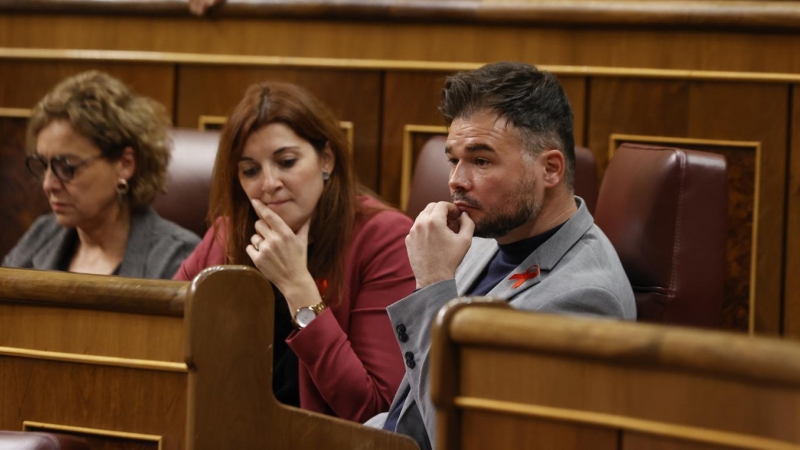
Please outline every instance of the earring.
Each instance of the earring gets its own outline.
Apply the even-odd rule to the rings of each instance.
[[[130,187],[127,180],[120,178],[117,183],[116,189],[120,205],[124,204],[126,194],[129,192]]]
[[[322,177],[324,181],[328,181],[330,178],[330,172],[324,171],[322,173]]]

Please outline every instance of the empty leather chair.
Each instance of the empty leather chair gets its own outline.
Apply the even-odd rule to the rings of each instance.
[[[431,202],[450,201],[450,192],[448,184],[450,173],[450,164],[445,154],[445,148],[446,136],[437,135],[432,137],[424,144],[417,157],[415,162],[406,210],[406,214],[413,219]]]
[[[415,163],[406,210],[407,215],[414,218],[431,202],[450,201],[450,193],[448,182],[450,171],[450,164],[444,153],[446,136],[437,135],[430,138],[421,149]],[[575,181],[574,186],[576,195],[584,199],[590,212],[594,212],[598,189],[596,160],[592,151],[584,147],[575,147],[576,160]]]
[[[191,129],[172,129],[173,146],[172,157],[168,170],[167,193],[158,195],[153,204],[154,209],[163,217],[176,223],[202,236],[208,228],[206,220],[211,178],[219,140],[219,131],[199,131]]]
[[[711,153],[673,148],[628,144],[624,144],[617,150],[604,175],[596,208],[595,222],[609,238],[618,253],[635,293],[639,320],[684,325],[715,327],[720,324],[726,266],[727,198],[726,162],[723,156]]]
[[[89,450],[89,447],[85,439],[71,435],[37,432],[22,432],[0,431],[0,450]]]

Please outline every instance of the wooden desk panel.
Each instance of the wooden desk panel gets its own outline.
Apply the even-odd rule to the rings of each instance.
[[[501,302],[488,304],[472,298],[471,302],[463,300],[450,303],[436,318],[431,353],[431,393],[437,409],[437,449],[460,449],[478,416],[497,421],[497,426],[519,432],[493,439],[494,448],[520,448],[537,428],[560,426],[568,432],[568,444],[580,444],[576,432],[598,433],[598,445],[603,445],[603,430],[619,437],[619,447],[611,441],[612,448],[682,450],[743,449],[800,449],[800,432],[796,425],[800,417],[800,346],[778,340],[688,329],[516,311]]]
[[[0,347],[5,347],[82,355],[89,355],[183,363],[183,321],[181,317],[138,315],[118,312],[31,306],[23,304],[0,304]]]
[[[94,429],[93,448],[109,448],[161,450],[182,450],[185,444],[184,437],[187,402],[187,373],[183,372],[143,369],[15,357],[0,355],[0,428],[10,430],[22,430],[24,421],[41,422],[63,426]],[[162,447],[134,439],[119,439],[103,434],[109,432],[147,434],[163,437]]]

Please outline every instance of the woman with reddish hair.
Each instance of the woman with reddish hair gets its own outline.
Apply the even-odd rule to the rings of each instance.
[[[269,82],[251,85],[223,128],[212,180],[209,219],[213,225],[195,251],[183,264],[174,278],[188,281],[206,267],[222,264],[245,264],[257,268],[272,284],[276,295],[273,391],[280,402],[361,422],[388,408],[404,373],[403,364],[385,307],[414,291],[415,282],[403,242],[413,222],[403,214],[381,203],[357,183],[347,142],[333,114],[305,89],[291,84]]]

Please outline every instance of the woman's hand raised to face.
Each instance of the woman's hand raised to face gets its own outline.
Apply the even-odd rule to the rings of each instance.
[[[255,225],[256,232],[251,238],[251,244],[247,246],[246,252],[263,275],[280,290],[293,310],[319,303],[321,298],[315,283],[307,267],[308,236],[310,221],[306,221],[295,234],[280,216],[259,200],[252,200],[252,204],[259,218]]]

